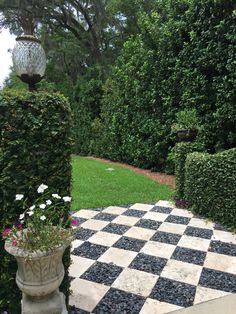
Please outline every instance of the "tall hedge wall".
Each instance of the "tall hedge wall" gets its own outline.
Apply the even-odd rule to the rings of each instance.
[[[99,145],[91,146],[91,153],[117,160],[121,160],[142,167],[164,169],[168,153],[175,144],[175,137],[171,131],[171,127],[175,120],[175,113],[184,108],[195,108],[201,126],[197,141],[203,145],[207,151],[213,153],[223,149],[228,149],[236,146],[236,65],[235,61],[236,49],[236,0],[172,0],[160,1],[156,0],[153,12],[149,14],[141,14],[139,21],[139,34],[130,38],[124,45],[123,49],[115,64],[105,85],[100,117],[100,126],[96,120],[97,129],[100,133]],[[88,136],[94,138],[92,131]]]
[[[29,93],[24,91],[23,93],[10,92],[0,93],[0,135],[0,222],[1,229],[10,225],[12,225],[22,211],[14,201],[16,192],[29,195],[29,200],[38,197],[35,193],[37,187],[42,183],[47,184],[52,191],[56,191],[64,195],[70,193],[71,175],[71,166],[70,162],[71,148],[71,135],[70,131],[71,119],[70,107],[66,99],[62,96],[58,94],[36,93]],[[19,290],[15,283],[16,267],[16,262],[10,255],[5,252],[3,248],[4,242],[0,238],[0,313],[5,309],[9,310],[11,314],[16,314],[20,313],[20,295]],[[64,261],[67,270],[69,263],[69,256],[67,251]],[[63,290],[65,294],[68,289],[68,280],[65,279]]]
[[[235,148],[213,155],[198,153],[189,154],[186,160],[185,171],[185,196],[189,206],[196,213],[204,215],[231,227],[236,228],[236,148]]]

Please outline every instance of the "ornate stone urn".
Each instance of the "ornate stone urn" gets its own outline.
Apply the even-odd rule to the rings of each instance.
[[[67,243],[62,246],[55,248],[55,250],[48,252],[43,252],[41,251],[35,252],[29,257],[27,253],[8,242],[5,242],[5,250],[16,258],[18,266],[16,277],[16,282],[19,288],[22,292],[22,314],[67,314],[65,303],[65,297],[63,293],[59,292],[59,287],[64,277],[64,267],[62,261],[62,257],[65,250],[69,243]]]

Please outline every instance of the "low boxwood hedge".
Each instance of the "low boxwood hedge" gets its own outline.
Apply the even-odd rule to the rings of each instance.
[[[24,92],[23,93],[15,92],[4,92],[0,93],[0,180],[0,223],[1,229],[12,225],[23,211],[14,201],[16,193],[29,195],[29,201],[37,197],[36,188],[42,183],[47,184],[52,190],[65,195],[70,193],[71,175],[71,165],[70,161],[71,151],[71,134],[70,130],[71,120],[71,110],[66,98],[59,94],[35,93]],[[12,314],[16,314],[20,313],[20,301],[21,297],[20,292],[15,283],[16,267],[16,263],[14,259],[4,251],[4,241],[0,238],[0,312],[7,310]],[[69,251],[66,252],[64,259],[65,268],[68,269],[70,261]],[[67,294],[69,287],[69,282],[66,278],[61,289]],[[32,193],[34,190],[36,194]]]
[[[219,153],[213,155],[200,153],[193,153],[189,155],[186,160],[185,171],[185,195],[189,208],[193,210],[194,212],[205,216],[233,228],[236,228],[236,148],[235,148]]]

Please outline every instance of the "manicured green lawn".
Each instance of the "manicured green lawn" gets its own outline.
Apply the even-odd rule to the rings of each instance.
[[[143,175],[137,174],[129,170],[129,169],[77,156],[72,159],[73,182],[72,197],[73,197],[72,210],[83,208],[92,208],[113,205],[117,205],[128,204],[137,202],[165,200],[170,199],[173,195],[173,190],[168,186],[155,182]],[[107,168],[113,168],[113,171],[108,171]]]

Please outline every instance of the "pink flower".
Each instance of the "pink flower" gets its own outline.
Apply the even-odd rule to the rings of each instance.
[[[5,236],[11,229],[12,228],[7,228],[2,232],[2,236]]]
[[[16,245],[17,243],[17,241],[15,240],[11,242],[12,245]]]
[[[78,222],[74,219],[72,219],[71,222],[72,225],[76,225],[77,223]]]
[[[18,224],[17,227],[19,230],[22,230],[22,224]]]

